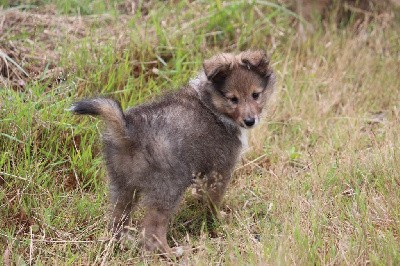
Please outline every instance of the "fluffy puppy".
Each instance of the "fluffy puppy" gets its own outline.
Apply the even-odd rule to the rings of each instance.
[[[103,137],[103,150],[108,172],[112,209],[110,229],[118,235],[127,223],[130,213],[140,199],[142,204],[146,207],[146,212],[142,225],[143,247],[149,251],[173,252],[166,239],[169,220],[177,208],[185,190],[197,180],[202,180],[204,197],[212,211],[216,214],[236,163],[247,141],[245,131],[257,125],[268,100],[273,92],[275,77],[266,54],[262,51],[246,51],[236,55],[228,53],[217,55],[203,62],[203,70],[186,86],[175,92],[167,94],[152,102],[134,107],[124,112],[118,103],[110,99],[96,98],[77,102],[70,108],[74,113],[98,116],[104,120],[106,125]]]

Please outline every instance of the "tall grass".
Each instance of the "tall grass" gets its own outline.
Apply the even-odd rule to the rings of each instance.
[[[0,172],[0,259],[5,264],[133,264],[141,262],[148,264],[166,262],[157,256],[143,256],[135,239],[119,245],[103,240],[107,234],[107,179],[101,156],[100,134],[101,122],[92,118],[78,118],[65,111],[77,99],[99,95],[112,97],[120,101],[124,108],[138,104],[166,91],[175,89],[184,84],[202,67],[202,60],[218,52],[260,48],[269,52],[278,78],[278,91],[274,105],[263,125],[251,134],[251,148],[237,169],[224,201],[225,218],[218,224],[207,224],[202,205],[194,201],[189,193],[182,203],[182,207],[172,222],[169,237],[170,243],[194,247],[180,262],[194,264],[302,264],[383,264],[396,265],[400,263],[399,225],[400,211],[399,105],[400,99],[400,43],[399,16],[396,10],[378,10],[362,23],[358,23],[359,13],[347,27],[340,28],[333,22],[318,25],[304,42],[299,41],[294,24],[299,21],[298,16],[275,2],[263,1],[210,1],[138,2],[133,13],[120,1],[27,1],[18,3],[17,7],[27,4],[55,11],[55,17],[66,19],[71,16],[85,23],[85,32],[76,36],[60,32],[62,38],[43,39],[26,29],[26,33],[16,33],[15,40],[29,38],[33,49],[53,43],[59,59],[55,64],[63,70],[58,79],[32,79],[22,88],[0,87]],[[141,216],[140,212],[133,216],[132,235]],[[59,25],[41,25],[55,31]],[[12,3],[2,1],[4,6],[6,11]],[[22,62],[27,70],[33,62],[29,62]],[[24,11],[35,13],[36,9]]]

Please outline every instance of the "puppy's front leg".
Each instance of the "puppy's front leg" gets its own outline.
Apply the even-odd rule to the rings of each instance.
[[[220,209],[221,203],[226,190],[230,180],[231,174],[220,174],[216,173],[212,175],[212,176],[208,178],[207,183],[205,194],[210,210],[212,214],[215,218],[221,218]]]

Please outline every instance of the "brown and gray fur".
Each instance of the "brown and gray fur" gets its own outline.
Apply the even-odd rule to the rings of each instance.
[[[168,253],[172,251],[167,243],[166,235],[169,221],[177,208],[186,189],[199,179],[205,182],[204,196],[212,211],[216,214],[235,165],[244,147],[245,129],[250,128],[259,122],[263,110],[273,91],[275,78],[267,56],[263,51],[247,51],[239,54],[221,54],[204,61],[203,70],[189,84],[178,91],[166,95],[150,103],[131,108],[123,112],[119,104],[110,99],[100,98],[85,100],[75,103],[71,109],[75,114],[99,115],[105,122],[106,128],[103,137],[104,154],[110,181],[110,192],[112,207],[110,227],[113,233],[119,233],[127,223],[130,213],[140,198],[147,210],[142,225],[143,244],[146,250],[158,250]]]

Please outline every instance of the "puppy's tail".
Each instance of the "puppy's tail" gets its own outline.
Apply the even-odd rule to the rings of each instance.
[[[126,128],[126,120],[120,104],[111,99],[101,98],[96,98],[92,99],[84,100],[74,103],[69,110],[78,115],[87,115],[100,116],[106,123],[106,133],[104,137],[109,140],[117,144],[121,144],[125,141],[127,137]]]

